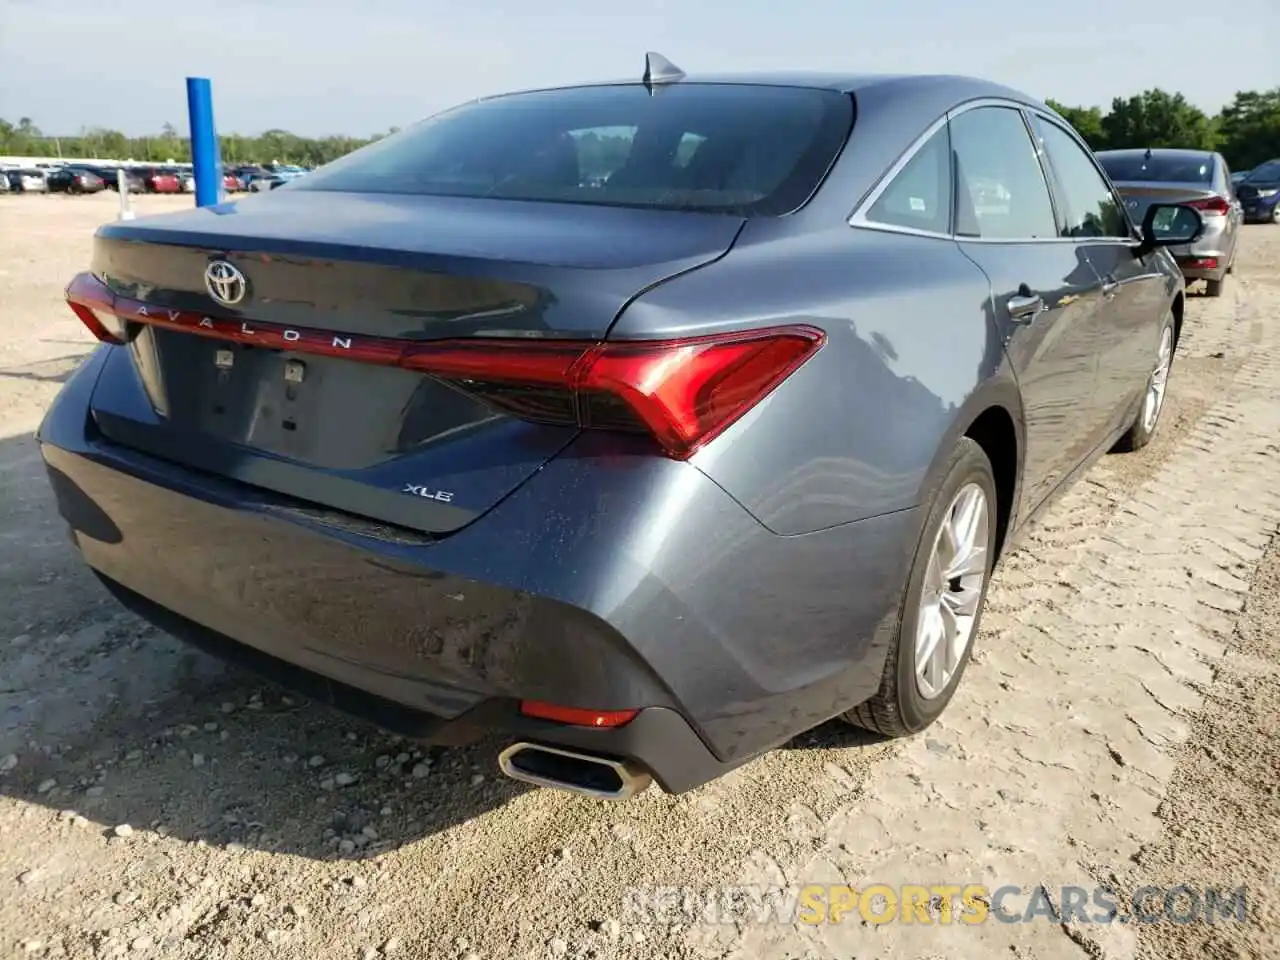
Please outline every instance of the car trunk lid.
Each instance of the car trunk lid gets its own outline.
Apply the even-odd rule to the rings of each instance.
[[[517,418],[437,377],[381,362],[387,351],[435,341],[527,340],[532,351],[551,340],[599,341],[628,300],[656,283],[719,258],[730,248],[744,221],[730,215],[472,199],[279,191],[238,204],[109,225],[95,237],[94,272],[140,322],[127,347],[114,352],[94,392],[93,415],[107,439],[297,501],[432,534],[450,533],[486,511],[541,467],[574,437],[577,427],[538,421],[538,404],[556,402],[530,391],[524,401],[532,416]],[[205,272],[215,262],[231,266],[244,281],[243,299],[220,304]]]
[[[1185,182],[1141,181],[1122,181],[1115,184],[1124,199],[1131,218],[1136,223],[1141,223],[1149,207],[1154,204],[1191,204],[1199,207],[1219,197],[1210,184]],[[1213,212],[1202,209],[1202,213]]]

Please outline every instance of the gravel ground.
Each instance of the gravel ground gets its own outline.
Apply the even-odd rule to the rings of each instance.
[[[973,667],[946,718],[924,737],[887,745],[830,724],[696,792],[673,799],[653,789],[628,805],[607,805],[497,779],[494,742],[442,753],[401,741],[194,653],[119,610],[78,563],[53,508],[30,434],[59,385],[92,345],[59,297],[64,282],[87,262],[91,229],[114,215],[114,196],[72,197],[0,197],[0,701],[0,957],[376,958],[656,957],[1153,958],[1180,960],[1278,957],[1277,925],[1280,561],[1272,547],[1280,512],[1275,483],[1280,441],[1280,229],[1248,227],[1235,278],[1222,299],[1192,298],[1160,436],[1143,454],[1108,457],[1021,542],[999,572]],[[1020,884],[1023,888],[1110,885],[1125,895],[1145,885],[1249,888],[1247,921],[1211,924],[900,924],[760,922],[740,912],[714,923],[641,911],[629,887],[815,883]],[[142,197],[142,212],[184,206],[189,198]]]

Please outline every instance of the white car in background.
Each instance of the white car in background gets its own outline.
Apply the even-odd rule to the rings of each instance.
[[[48,188],[45,171],[33,168],[23,168],[7,171],[11,190],[19,192],[48,193]]]

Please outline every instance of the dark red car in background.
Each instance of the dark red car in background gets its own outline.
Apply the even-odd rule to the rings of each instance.
[[[177,171],[161,167],[137,167],[132,171],[142,179],[146,192],[153,193],[178,193],[182,192],[181,177]]]

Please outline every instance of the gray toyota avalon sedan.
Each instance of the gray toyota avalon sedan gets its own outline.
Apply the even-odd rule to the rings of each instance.
[[[502,733],[501,770],[519,779],[607,798],[624,799],[654,780],[671,793],[691,789],[835,716],[886,735],[909,735],[933,723],[956,691],[972,649],[994,563],[1015,533],[1106,450],[1142,448],[1157,429],[1183,315],[1184,279],[1165,247],[1192,242],[1204,227],[1195,209],[1153,203],[1136,225],[1085,144],[1042,102],[985,81],[943,76],[767,75],[693,77],[652,56],[641,79],[490,97],[441,114],[271,191],[229,204],[110,224],[97,231],[90,269],[70,280],[67,302],[101,344],[65,386],[38,432],[57,502],[84,560],[123,604],[177,636],[398,732],[442,744]]]

